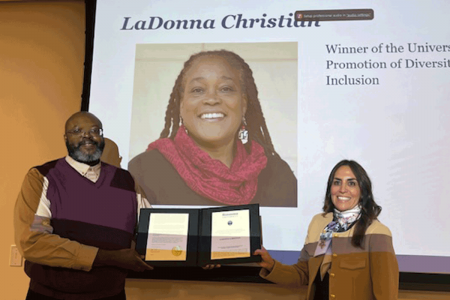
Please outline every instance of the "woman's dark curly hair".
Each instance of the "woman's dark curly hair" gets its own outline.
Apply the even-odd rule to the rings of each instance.
[[[360,189],[361,216],[355,225],[355,232],[352,238],[352,246],[363,248],[362,240],[363,241],[366,230],[372,222],[375,218],[376,220],[382,209],[381,206],[377,205],[374,199],[372,191],[372,184],[370,179],[363,167],[355,161],[351,160],[342,160],[333,168],[329,176],[323,209],[324,214],[334,211],[335,206],[334,205],[331,198],[331,189],[336,171],[343,166],[349,166],[356,178]]]
[[[177,78],[171,93],[165,116],[165,126],[160,135],[160,138],[174,138],[180,126],[180,105],[184,88],[183,84],[185,75],[196,59],[208,56],[217,56],[223,58],[234,68],[239,71],[241,87],[247,101],[247,108],[245,116],[247,125],[246,128],[249,133],[249,141],[254,140],[258,142],[265,150],[266,155],[276,155],[260,104],[258,97],[258,92],[253,75],[252,71],[247,63],[238,55],[230,51],[224,50],[218,50],[214,51],[206,51],[197,53],[191,56],[184,64],[184,66]],[[246,148],[248,152],[250,149],[250,143],[246,143]]]

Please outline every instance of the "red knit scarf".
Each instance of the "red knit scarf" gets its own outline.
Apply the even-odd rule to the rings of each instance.
[[[247,153],[242,143],[237,142],[236,154],[230,168],[229,168],[219,160],[213,159],[207,153],[200,149],[190,137],[186,134],[184,126],[180,126],[174,140],[167,138],[160,139],[154,142],[149,145],[147,151],[157,149],[171,163],[188,186],[199,195],[227,205],[235,205],[248,204],[254,197],[257,191],[258,177],[261,171],[266,167],[267,161],[263,147],[254,141],[252,141],[251,154]]]

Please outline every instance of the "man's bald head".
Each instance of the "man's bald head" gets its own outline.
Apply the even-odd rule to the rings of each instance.
[[[100,120],[93,114],[85,111],[81,111],[76,113],[69,117],[65,124],[65,132],[69,131],[73,129],[73,125],[75,125],[85,119],[91,120],[92,122],[96,123],[99,128],[102,128],[102,124]]]

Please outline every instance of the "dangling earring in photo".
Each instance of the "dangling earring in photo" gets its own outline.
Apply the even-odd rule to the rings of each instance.
[[[181,114],[179,117],[180,121],[180,126],[184,126],[182,116],[181,118]],[[185,133],[188,134],[188,131],[186,127],[184,127]]]
[[[246,117],[243,117],[241,129],[239,130],[238,137],[241,140],[242,144],[246,144],[248,141],[248,130],[246,130],[246,126],[247,124],[245,118]]]

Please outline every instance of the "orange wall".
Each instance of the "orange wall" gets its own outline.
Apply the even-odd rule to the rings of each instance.
[[[1,133],[0,156],[3,160],[3,171],[0,175],[0,210],[4,212],[0,222],[2,230],[0,245],[0,299],[15,300],[24,300],[28,285],[28,279],[21,267],[9,267],[9,257],[10,247],[14,242],[12,225],[13,207],[26,171],[31,167],[65,155],[66,151],[63,140],[63,129],[66,119],[73,113],[80,110],[83,75],[85,18],[84,9],[84,1],[25,1],[7,2],[0,0],[0,127]],[[269,284],[194,282],[128,279],[126,287],[129,300],[158,299],[259,299],[298,299],[305,293],[305,289],[297,290],[289,290]],[[416,292],[400,291],[400,299],[450,299],[450,293]]]
[[[0,2],[0,126],[1,130],[0,155],[3,167],[0,176],[0,190],[1,196],[0,209],[3,213],[0,219],[1,236],[0,245],[0,283],[1,299],[14,300],[24,299],[28,286],[28,278],[20,267],[9,267],[10,246],[14,244],[13,229],[13,207],[26,171],[31,167],[65,155],[66,151],[63,140],[64,124],[69,116],[80,109],[83,77],[85,14],[83,1],[62,1],[58,2]]]

